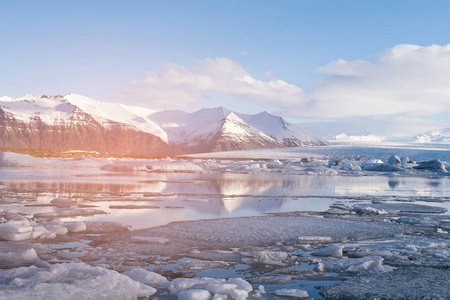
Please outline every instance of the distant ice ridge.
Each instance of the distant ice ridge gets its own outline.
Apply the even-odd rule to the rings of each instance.
[[[350,135],[350,136],[344,133],[332,137],[334,138],[330,139],[333,141],[340,142],[380,142],[384,141],[388,138],[384,136],[371,135],[373,134],[365,135],[354,136]]]
[[[273,173],[311,175],[349,175],[353,176],[374,175],[425,176],[450,176],[450,152],[445,145],[420,145],[412,143],[406,144],[398,144],[367,145],[355,144],[340,144],[318,147],[306,147],[241,151],[234,151],[200,154],[187,157],[155,159],[132,159],[126,158],[120,159],[96,158],[84,157],[76,159],[60,158],[38,158],[7,152],[0,154],[0,166],[9,167],[29,167],[52,168],[64,166],[69,168],[88,167],[106,172],[226,172],[249,173]]]
[[[106,158],[89,157],[71,158],[39,158],[27,155],[20,154],[9,152],[0,153],[0,167],[23,167],[46,168],[58,168],[64,166],[64,167],[79,168],[96,168],[101,167],[110,162],[110,160]]]
[[[417,143],[443,143],[450,144],[450,128],[443,128],[445,129],[441,129],[428,132],[419,135],[414,138],[413,141]]]

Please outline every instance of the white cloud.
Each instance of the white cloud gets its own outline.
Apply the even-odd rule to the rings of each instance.
[[[351,61],[339,60],[317,69],[318,72],[331,74],[320,82],[314,90],[308,95],[309,103],[299,103],[298,108],[302,111],[301,116],[328,117],[343,117],[352,116],[405,114],[423,116],[450,111],[450,45],[442,46],[435,45],[427,47],[422,47],[415,45],[405,45],[401,44],[382,52],[377,60],[372,62],[363,60]]]
[[[268,80],[258,80],[254,78],[241,66],[229,59],[225,58],[208,59],[198,61],[191,70],[175,64],[164,64],[160,70],[148,72],[144,79],[134,81],[129,84],[118,86],[119,94],[116,98],[155,108],[167,108],[186,107],[190,104],[201,100],[208,99],[208,92],[217,92],[232,95],[240,99],[267,105],[275,104],[282,107],[286,107],[294,105],[305,97],[303,90],[295,85],[286,83],[285,81],[272,79]]]
[[[425,116],[450,112],[450,44],[444,46],[434,45],[427,47],[401,44],[383,52],[373,61],[362,60],[348,61],[341,59],[315,70],[326,75],[308,95],[300,87],[275,78],[274,74],[267,72],[259,79],[255,79],[240,65],[227,58],[206,59],[200,60],[190,69],[174,64],[165,64],[159,70],[148,72],[145,78],[120,86],[117,100],[147,106],[153,109],[170,108],[183,108],[202,100],[209,99],[208,94],[215,93],[225,94],[241,100],[263,105],[261,110],[268,106],[279,107],[279,115],[308,118],[336,118],[360,116],[381,116],[394,115]],[[238,106],[231,109],[239,110]]]

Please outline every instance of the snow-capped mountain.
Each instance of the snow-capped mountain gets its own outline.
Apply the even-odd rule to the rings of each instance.
[[[0,97],[0,148],[76,149],[85,150],[93,150],[104,153],[119,154],[139,154],[154,155],[165,154],[169,155],[183,152],[192,153],[263,148],[324,145],[325,143],[279,117],[264,112],[254,115],[241,114],[221,107],[217,108],[204,109],[191,113],[176,110],[154,111],[149,109],[114,103],[101,102],[91,98],[74,94],[68,94],[64,96],[39,96],[27,95],[20,98]]]
[[[193,113],[189,113],[177,110],[168,110],[155,113],[149,117],[157,123],[167,132],[169,141],[175,144],[183,150],[191,153],[235,150],[305,146],[311,146],[326,145],[323,141],[307,133],[295,125],[288,123],[283,119],[264,112],[254,115],[250,115],[234,112],[223,107],[202,109]]]
[[[69,149],[92,150],[104,153],[132,155],[169,155],[181,153],[175,147],[167,143],[167,136],[163,130],[146,117],[151,111],[118,104],[103,103],[87,97],[71,94],[64,96],[37,96],[27,95],[20,98],[0,97],[0,148],[52,149]]]
[[[421,134],[413,138],[413,141],[419,143],[450,143],[450,128],[446,128],[442,129],[431,131],[424,133]]]

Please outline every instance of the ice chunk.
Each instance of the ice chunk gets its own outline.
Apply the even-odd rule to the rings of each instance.
[[[401,158],[401,164],[403,165],[411,163],[414,163],[408,158],[410,157],[404,156],[402,157]]]
[[[205,277],[203,278],[196,278],[192,279],[186,278],[177,278],[171,281],[170,286],[169,284],[169,289],[172,293],[177,294],[179,291],[192,289],[193,288],[202,287],[210,283],[221,283],[225,281],[226,280],[221,279],[217,279]]]
[[[432,160],[423,162],[419,162],[418,165],[413,167],[415,169],[427,170],[439,172],[447,172],[447,171],[444,164],[438,159],[436,159]]]
[[[317,267],[317,271],[346,272],[360,272],[368,270],[372,270],[382,272],[386,271],[382,266],[383,258],[379,256],[366,256],[361,258],[354,258],[332,259],[319,263]]]
[[[353,211],[360,214],[365,214],[382,215],[386,215],[390,214],[386,211],[382,209],[378,209],[368,206],[355,206],[354,208],[353,206]]]
[[[25,250],[18,252],[14,252],[0,253],[0,268],[14,268],[27,265],[31,265],[37,262],[38,258],[38,256],[36,252],[33,248]]]
[[[51,232],[42,226],[34,226],[33,231],[35,233],[40,233],[39,236],[40,238],[45,239],[52,239],[56,237],[56,233],[52,232]]]
[[[68,229],[65,227],[60,225],[49,223],[42,223],[42,226],[47,230],[52,233],[56,234],[57,235],[64,235],[68,233]]]
[[[283,166],[283,164],[280,160],[276,159],[271,159],[268,163],[269,166]]]
[[[169,282],[166,278],[159,274],[146,270],[138,268],[136,268],[129,271],[122,273],[134,280],[139,282],[153,287],[165,284],[168,284]]]
[[[401,159],[397,156],[390,156],[387,162],[387,164],[392,165],[400,165],[401,163]]]
[[[328,247],[327,247],[311,253],[311,255],[318,256],[330,256],[332,257],[341,258],[343,254],[342,249],[343,251],[343,246],[333,245]]]
[[[253,289],[251,285],[248,282],[241,278],[231,278],[227,280],[227,283],[236,284],[238,289],[243,290],[247,292],[251,292]]]
[[[298,289],[281,289],[273,291],[274,294],[278,296],[290,297],[299,298],[308,298],[309,296],[307,291]]]
[[[177,294],[179,300],[181,295],[186,295],[190,297],[192,294],[185,292],[192,291],[196,291],[192,293],[196,296],[197,292],[205,297],[206,297],[206,293],[200,293],[200,291],[207,291],[211,298],[211,293],[216,293],[222,296],[229,296],[233,299],[243,300],[247,298],[249,292],[253,290],[250,284],[241,278],[219,279],[205,277],[203,278],[195,278],[191,279],[181,278],[174,279],[169,285],[169,289],[172,293]],[[192,298],[185,298],[190,299]]]
[[[206,290],[198,289],[195,289],[191,290],[184,290],[179,293],[177,299],[180,300],[206,300],[211,299],[211,294]]]
[[[284,266],[287,265],[283,262],[285,261],[289,258],[288,254],[285,252],[262,251],[261,251],[256,251],[253,253],[255,258],[260,262],[265,264],[272,265]]]
[[[406,170],[400,166],[387,164],[373,164],[369,163],[368,164],[364,164],[361,168],[366,171],[388,172],[403,172]]]
[[[86,224],[83,222],[65,222],[64,225],[68,230],[70,232],[81,232],[86,231]]]
[[[5,216],[5,219],[8,220],[8,224],[25,226],[29,226],[30,225],[30,221],[25,217],[21,215],[17,215],[13,214],[15,215],[9,215]],[[17,213],[16,211],[15,213]]]
[[[148,163],[146,167],[148,171],[165,172],[200,172],[204,170],[199,166],[193,163],[188,162],[179,160],[181,161],[153,161],[149,163]]]
[[[29,225],[25,225],[25,222],[21,221],[8,221],[8,222],[0,224],[0,239],[2,240],[15,241],[19,241],[37,237],[40,235],[37,233],[33,235],[33,228],[27,220],[28,224]],[[20,225],[20,224],[24,224],[24,225]]]
[[[209,292],[213,294],[228,295],[234,291],[237,287],[237,285],[236,284],[226,283],[209,283],[211,284],[207,284],[205,287]]]
[[[49,268],[41,269],[33,266],[26,268],[14,269],[8,272],[4,270],[0,270],[0,277],[7,279],[8,284],[3,284],[0,290],[0,299],[59,299],[63,300],[76,299],[134,299],[142,297],[148,297],[156,293],[156,289],[133,280],[128,277],[115,271],[104,269],[106,268],[88,266],[83,263],[70,263],[53,265]]]
[[[177,268],[184,269],[188,269],[192,271],[198,271],[206,269],[221,268],[226,268],[230,266],[230,263],[222,261],[209,261],[194,259],[188,259],[182,261]]]
[[[125,164],[107,164],[102,167],[101,170],[115,172],[129,172],[134,171],[133,167],[129,165]]]

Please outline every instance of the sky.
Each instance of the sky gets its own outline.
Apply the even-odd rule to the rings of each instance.
[[[223,106],[239,112],[252,114],[264,111],[284,117],[295,123],[303,123],[307,129],[321,135],[330,137],[336,134],[390,136],[400,137],[450,126],[450,2],[430,0],[362,1],[319,0],[273,1],[256,0],[240,1],[82,1],[25,1],[2,0],[0,4],[0,96],[20,97],[26,94],[49,95],[76,93],[107,102],[116,102],[156,109],[178,109],[194,111],[204,107]]]

